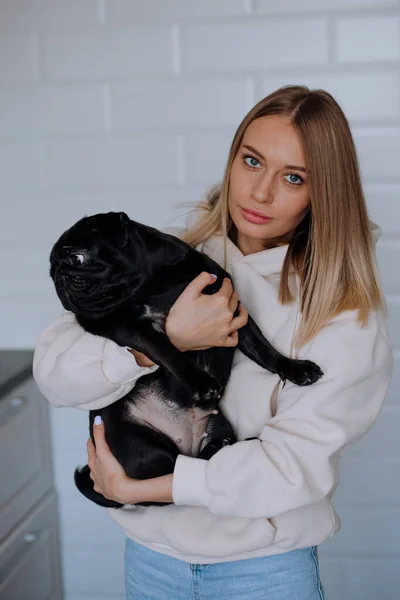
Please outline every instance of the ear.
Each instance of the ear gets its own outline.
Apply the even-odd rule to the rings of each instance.
[[[119,233],[118,238],[118,245],[121,249],[126,246],[128,242],[131,225],[131,221],[126,213],[122,212],[118,212],[118,217],[119,221],[118,228]]]
[[[125,224],[129,224],[130,222],[130,220],[128,216],[125,212],[120,212],[118,213],[121,223]]]
[[[147,244],[152,249],[152,261],[155,269],[170,267],[178,264],[183,261],[190,250],[190,247],[184,242],[175,236],[151,228],[147,229],[152,232]]]

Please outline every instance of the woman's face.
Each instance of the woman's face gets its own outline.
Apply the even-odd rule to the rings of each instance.
[[[231,217],[238,231],[237,244],[243,254],[249,254],[263,250],[265,241],[284,236],[289,238],[306,214],[309,206],[309,180],[302,145],[294,128],[286,117],[273,115],[257,119],[248,126],[237,154],[232,164],[230,177],[229,208]]]

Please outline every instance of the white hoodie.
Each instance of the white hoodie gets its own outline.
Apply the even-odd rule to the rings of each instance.
[[[276,554],[303,547],[320,544],[339,529],[341,523],[330,502],[338,481],[338,461],[343,452],[361,438],[372,426],[381,408],[390,380],[392,369],[392,356],[384,314],[373,311],[365,328],[356,321],[357,311],[347,311],[333,319],[312,341],[301,348],[296,356],[317,362],[324,372],[323,378],[311,387],[299,387],[293,384],[280,385],[278,376],[265,371],[236,350],[231,376],[222,401],[223,410],[237,432],[239,443],[225,447],[208,461],[179,455],[173,477],[173,504],[160,507],[133,507],[109,510],[110,514],[124,529],[127,535],[141,544],[162,553],[193,563],[214,563]],[[34,359],[34,376],[39,387],[52,404],[87,409],[102,408],[124,396],[141,376],[159,367],[138,367],[130,353],[110,341],[84,332],[71,314],[67,314],[46,329],[39,340]],[[300,319],[298,302],[283,307],[278,300],[279,279],[287,246],[244,256],[233,243],[228,242],[228,268],[240,298],[267,338],[285,355],[292,355],[293,336]],[[214,236],[198,248],[220,263],[224,262],[222,237]],[[188,218],[189,227],[193,225],[196,213]],[[249,436],[258,440],[244,441]]]

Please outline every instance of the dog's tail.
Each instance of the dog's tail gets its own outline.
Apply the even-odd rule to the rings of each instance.
[[[87,464],[86,466],[76,469],[74,475],[75,484],[78,489],[85,497],[99,505],[103,507],[110,508],[121,508],[123,505],[117,502],[107,499],[101,494],[94,490],[94,484],[90,476],[90,470]]]

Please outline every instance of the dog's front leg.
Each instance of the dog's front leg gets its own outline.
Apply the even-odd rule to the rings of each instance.
[[[288,380],[298,385],[309,385],[317,381],[323,374],[320,368],[313,362],[306,360],[299,360],[286,357],[276,350],[264,336],[254,320],[249,316],[247,324],[238,330],[239,341],[238,346],[241,352],[259,365],[273,373],[277,373],[283,381]]]
[[[188,393],[187,405],[206,407],[215,405],[222,392],[220,384],[207,373],[197,367],[189,358],[187,354],[182,352],[173,345],[166,334],[155,330],[150,323],[136,321],[131,325],[124,324],[113,336],[114,340],[120,345],[130,347],[143,353],[155,363],[164,369],[179,381],[181,385],[187,389]]]

